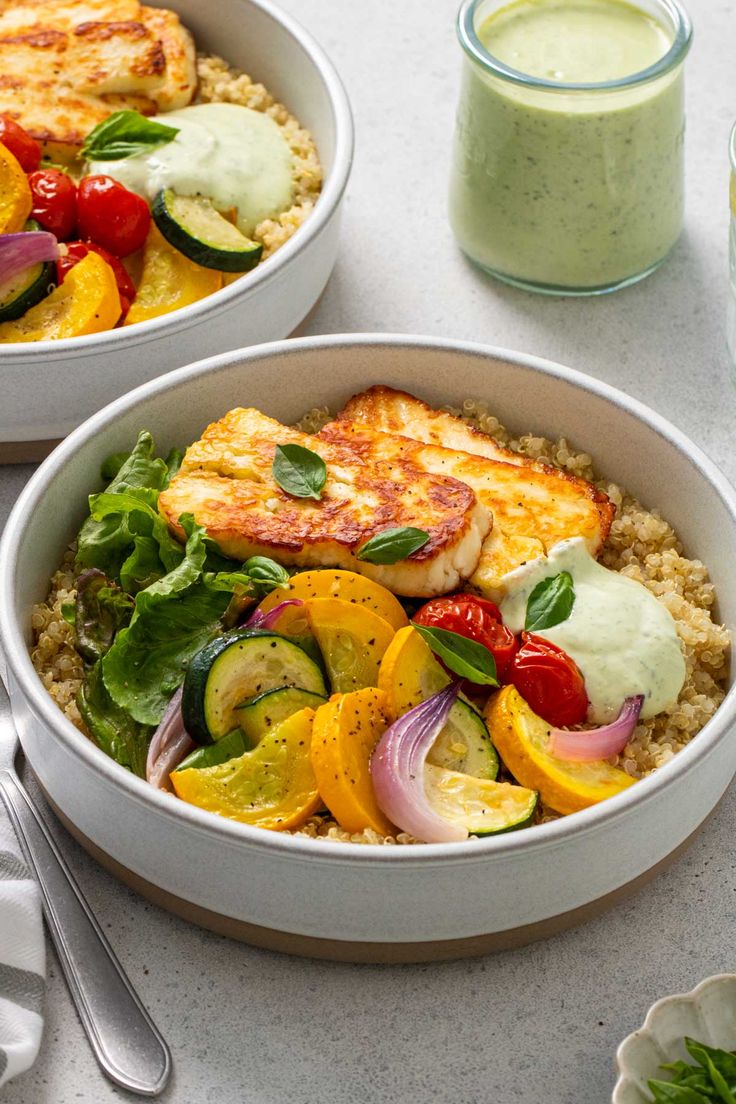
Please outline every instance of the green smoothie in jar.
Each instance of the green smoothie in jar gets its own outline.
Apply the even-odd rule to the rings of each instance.
[[[484,269],[505,280],[543,291],[582,295],[612,290],[646,276],[663,260],[680,235],[683,211],[683,63],[691,38],[690,22],[675,0],[643,0],[640,7],[622,0],[466,0],[459,17],[459,35],[467,56],[457,122],[450,200],[450,220],[461,248]]]

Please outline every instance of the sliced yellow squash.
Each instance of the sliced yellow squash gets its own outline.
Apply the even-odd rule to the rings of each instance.
[[[312,741],[312,763],[321,796],[333,816],[345,830],[356,833],[369,828],[383,835],[393,834],[396,829],[380,810],[375,797],[370,771],[370,760],[375,746],[388,725],[385,696],[376,688],[365,688],[354,692],[336,696],[316,710]]]
[[[153,223],[145,243],[142,273],[136,297],[126,317],[124,325],[130,325],[166,314],[195,302],[220,289],[223,285],[222,273],[201,266],[190,260],[167,242]]]
[[[420,635],[411,625],[397,632],[386,651],[379,669],[378,687],[385,693],[390,720],[395,720],[443,688],[450,682],[450,678]],[[429,752],[428,763],[481,778],[494,779],[498,771],[498,759],[480,715],[467,701],[460,699],[453,706],[446,724]]]
[[[171,772],[170,778],[177,796],[183,800],[224,817],[271,830],[283,830],[299,826],[320,807],[320,798],[311,762],[310,748],[314,711],[305,707],[268,732],[252,751],[215,766],[199,769],[193,768]]]
[[[0,343],[25,342],[70,338],[112,329],[120,318],[121,306],[116,279],[112,269],[97,253],[90,252],[67,273],[64,282],[17,320],[0,324]]]
[[[15,157],[5,146],[0,144],[0,233],[12,233],[22,231],[32,209],[32,195],[26,174]]]
[[[380,667],[377,686],[387,695],[390,716],[394,719],[402,715],[445,687],[451,680],[419,633],[411,625],[398,630],[385,652]]]
[[[289,597],[304,600],[315,598],[336,598],[369,608],[398,630],[408,624],[408,619],[398,599],[386,588],[355,572],[335,569],[306,571],[293,575],[288,584],[273,591],[260,603],[259,609],[266,612]]]
[[[313,634],[317,641],[327,669],[332,691],[345,693],[377,684],[380,662],[394,635],[394,629],[387,621],[367,607],[336,598],[314,598],[306,601],[303,608]]]
[[[623,771],[603,761],[572,763],[553,757],[547,750],[550,727],[543,719],[534,713],[515,688],[509,684],[490,699],[485,711],[485,717],[494,743],[506,767],[521,785],[538,790],[544,804],[560,814],[568,814],[581,810],[622,792],[636,781]]]
[[[537,792],[521,786],[468,776],[426,763],[424,775],[425,790],[429,803],[442,818],[465,827],[470,835],[481,836],[511,831],[527,826],[533,817],[538,798]]]

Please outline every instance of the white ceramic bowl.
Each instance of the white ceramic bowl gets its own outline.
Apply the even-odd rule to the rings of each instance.
[[[2,403],[0,407],[0,450],[2,459],[25,459],[35,451],[45,455],[41,442],[58,439],[111,400],[146,381],[196,359],[235,348],[288,336],[316,303],[331,273],[337,255],[340,209],[352,162],[353,130],[350,107],[342,84],[329,59],[307,31],[268,0],[220,0],[214,5],[195,0],[165,0],[193,32],[199,51],[218,54],[262,83],[294,113],[315,138],[325,172],[324,187],[312,215],[282,248],[245,278],[188,307],[136,326],[72,339],[2,346]],[[32,449],[13,449],[14,442],[36,442]]]
[[[140,428],[149,427],[161,450],[193,441],[205,425],[235,405],[253,405],[289,424],[315,404],[337,408],[351,394],[377,381],[408,389],[437,404],[484,397],[509,426],[551,436],[563,434],[596,457],[599,469],[663,513],[677,528],[688,552],[706,561],[718,590],[721,618],[736,628],[736,492],[712,463],[676,429],[632,399],[577,372],[529,356],[438,339],[372,335],[304,338],[219,356],[153,381],[103,410],[74,432],[32,477],[8,521],[0,550],[0,635],[7,659],[12,704],[23,748],[42,785],[66,821],[96,855],[148,895],[204,923],[255,942],[334,958],[406,960],[474,953],[535,938],[579,920],[635,886],[673,856],[711,812],[736,770],[736,742],[730,738],[736,702],[733,689],[710,723],[670,764],[615,798],[576,815],[524,831],[461,844],[387,848],[329,843],[280,835],[220,819],[157,791],[104,756],[63,717],[35,674],[27,652],[30,606],[46,593],[49,578],[80,524],[103,457],[130,446]]]
[[[736,1050],[736,974],[721,974],[706,979],[689,993],[673,995],[660,1000],[651,1007],[642,1026],[621,1043],[616,1055],[619,1074],[611,1104],[651,1104],[652,1096],[646,1085],[649,1079],[668,1080],[668,1074],[660,1068],[662,1064],[682,1060],[692,1062],[684,1044],[684,1036],[724,1050]]]

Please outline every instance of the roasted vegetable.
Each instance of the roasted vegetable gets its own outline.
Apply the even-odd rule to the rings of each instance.
[[[384,619],[396,630],[407,625],[407,617],[398,599],[387,589],[364,576],[351,571],[325,569],[297,573],[262,601],[259,608],[266,612],[285,599],[295,598],[303,601],[314,598],[335,598],[366,607]]]
[[[166,241],[156,227],[152,224],[145,244],[142,275],[137,291],[137,296],[125,319],[125,326],[155,318],[196,302],[222,288],[222,273],[195,264]]]
[[[374,748],[389,723],[384,694],[375,688],[365,688],[354,692],[336,696],[316,711],[312,738],[312,764],[321,796],[333,816],[345,830],[357,833],[369,828],[383,835],[393,835],[395,828],[379,808],[374,791],[370,771],[370,761]]]
[[[566,762],[554,757],[547,748],[551,728],[542,718],[535,714],[513,686],[509,685],[497,693],[487,704],[485,716],[493,741],[506,767],[520,784],[538,790],[545,805],[561,814],[573,813],[619,793],[633,784],[635,780],[628,774],[604,761],[584,762]]]
[[[112,329],[120,318],[121,304],[114,273],[109,265],[96,253],[91,252],[70,270],[63,283],[18,319],[0,324],[0,343],[27,342],[71,338]]]
[[[392,626],[369,608],[336,598],[307,599],[304,608],[310,627],[323,655],[333,692],[348,692],[377,684],[380,661],[394,634]]]
[[[255,749],[222,764],[202,769],[178,769],[171,774],[171,781],[178,796],[184,800],[225,817],[264,828],[279,830],[297,827],[320,807],[320,797],[311,763],[310,748],[314,712],[307,708],[291,716],[262,739]]]

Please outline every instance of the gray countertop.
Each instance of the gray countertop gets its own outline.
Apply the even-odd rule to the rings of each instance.
[[[579,929],[522,950],[466,962],[410,967],[347,966],[293,959],[232,943],[169,916],[121,887],[64,837],[68,858],[125,967],[173,1048],[175,1074],[163,1100],[183,1104],[450,1104],[537,1104],[603,1104],[611,1098],[614,1050],[658,996],[688,989],[709,974],[735,969],[732,925],[736,917],[736,862],[732,840],[736,797],[732,789],[683,859],[628,902]],[[544,299],[491,282],[465,262],[454,246],[445,215],[445,185],[460,58],[453,31],[455,0],[282,0],[324,45],[344,77],[357,119],[357,153],[343,225],[343,247],[333,278],[303,332],[396,331],[459,337],[515,348],[566,363],[612,383],[656,408],[701,444],[732,478],[736,476],[732,421],[735,407],[724,338],[728,283],[727,132],[736,115],[735,0],[688,0],[697,35],[688,67],[688,205],[685,235],[665,267],[639,286],[598,300]],[[43,1048],[36,1068],[4,1090],[6,1104],[97,1104],[128,1097],[99,1076],[52,955]],[[0,509],[3,519],[32,468],[0,469]]]

